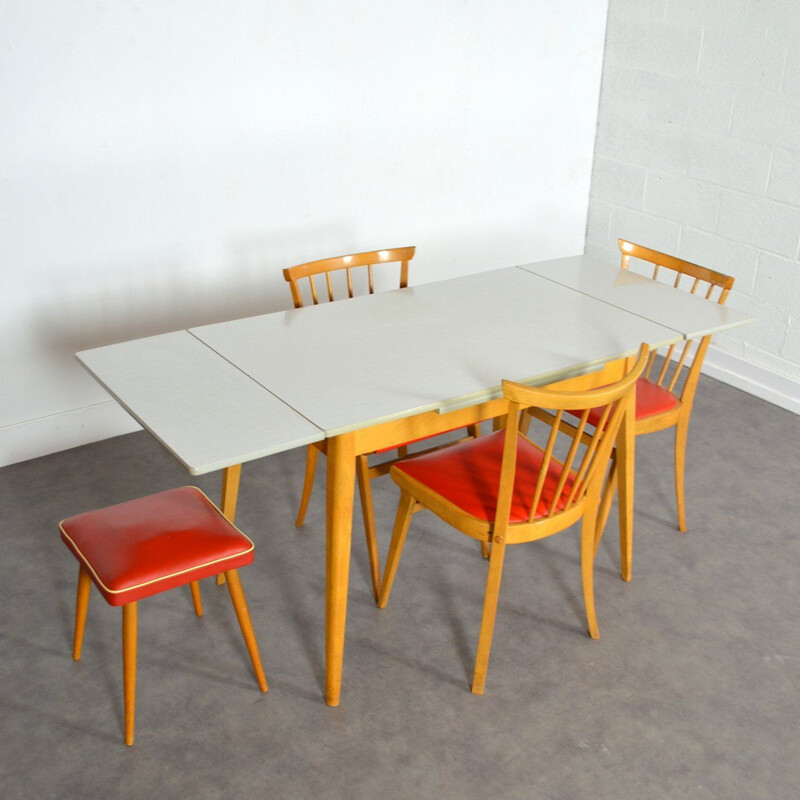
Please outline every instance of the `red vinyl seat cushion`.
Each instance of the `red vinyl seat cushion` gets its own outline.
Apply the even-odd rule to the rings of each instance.
[[[635,419],[648,417],[672,409],[679,404],[678,398],[671,392],[646,378],[639,378],[636,385],[635,412]],[[588,423],[595,427],[601,416],[604,407],[592,408],[588,416]],[[579,418],[582,412],[575,410],[567,412]]]
[[[398,463],[393,468],[415,479],[459,508],[478,519],[494,522],[495,517],[505,431],[497,432],[457,444],[429,454],[412,458]],[[520,435],[518,442],[515,478],[509,522],[529,521],[532,502],[543,459],[543,452]],[[551,460],[536,513],[537,518],[547,515],[562,471],[561,464]],[[575,474],[570,472],[555,509],[562,510],[573,484]]]
[[[110,605],[118,606],[231,569],[242,567],[252,562],[254,546],[251,540],[232,525],[198,488],[186,486],[71,517],[60,523],[62,540],[87,569],[95,584]]]

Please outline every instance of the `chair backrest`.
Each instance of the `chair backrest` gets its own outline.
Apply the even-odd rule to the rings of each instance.
[[[699,294],[709,300],[724,304],[734,284],[733,277],[619,238],[618,242],[621,254],[621,269],[628,269],[631,257],[637,258],[653,266],[651,277],[654,281],[668,276],[674,288],[686,289],[692,294]],[[681,394],[682,404],[691,404],[697,384],[704,356],[711,339],[710,334],[700,340],[692,357],[689,356],[695,341],[688,339],[683,345],[673,373],[667,383],[667,377],[676,345],[670,345],[664,355],[664,361],[655,382],[671,391],[676,387],[684,367],[688,370]],[[658,352],[653,350],[644,376],[649,378]]]
[[[317,305],[319,301],[314,279],[316,275],[325,274],[328,299],[331,303],[335,299],[331,273],[346,269],[347,296],[352,298],[354,294],[352,275],[352,270],[361,267],[367,267],[368,294],[374,294],[373,265],[400,262],[399,288],[405,288],[408,283],[408,264],[415,254],[415,247],[403,247],[341,256],[304,263],[283,270],[284,278],[290,285],[295,308],[302,308],[304,304],[300,289],[301,281],[307,278],[313,303]]]
[[[537,511],[544,502],[544,519],[568,512],[584,500],[590,491],[595,491],[598,496],[615,440],[626,408],[633,412],[633,390],[646,365],[650,351],[648,345],[642,344],[633,368],[619,381],[597,389],[567,392],[526,386],[509,381],[503,381],[503,395],[509,402],[495,526],[507,524],[511,506],[519,431],[519,412],[530,407],[555,411],[550,434],[542,455],[542,462],[531,506],[530,523],[537,519]],[[564,411],[581,412],[579,422],[564,460],[560,462],[553,455]],[[559,462],[562,466],[556,487],[549,498],[543,496],[547,477]],[[591,409],[600,409],[600,417],[591,434],[585,431]],[[577,457],[581,445],[584,453]]]

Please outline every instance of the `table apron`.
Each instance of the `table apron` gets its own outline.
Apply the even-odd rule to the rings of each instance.
[[[368,454],[384,448],[392,448],[413,440],[425,438],[486,420],[499,418],[507,413],[508,403],[503,397],[446,413],[440,413],[434,410],[379,424],[331,438],[352,437],[355,455]],[[629,357],[610,362],[594,372],[549,384],[548,389],[564,391],[584,391],[606,385],[622,378],[636,359]]]

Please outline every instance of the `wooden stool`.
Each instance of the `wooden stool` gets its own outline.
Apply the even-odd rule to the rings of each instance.
[[[77,594],[73,657],[76,661],[80,659],[91,581],[111,606],[123,606],[123,670],[125,718],[125,743],[130,746],[134,740],[134,728],[138,600],[186,584],[190,584],[196,615],[203,616],[198,580],[221,573],[225,574],[234,607],[261,692],[268,690],[252,625],[237,570],[253,561],[254,547],[252,541],[229,522],[203,492],[195,487],[186,486],[72,517],[60,523],[62,539],[80,563]]]

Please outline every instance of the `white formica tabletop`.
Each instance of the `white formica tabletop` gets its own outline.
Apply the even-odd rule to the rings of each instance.
[[[619,308],[679,331],[687,340],[719,332],[755,321],[752,317],[738,310],[707,301],[703,297],[676,290],[670,285],[660,283],[649,278],[587,256],[583,255],[522,265],[522,269]]]
[[[382,422],[432,410],[446,412],[498,397],[502,378],[539,386],[587,372],[605,363],[634,354],[642,341],[654,348],[749,322],[747,315],[583,256],[465,276],[429,284],[195,328],[80,352],[77,357],[94,377],[193,474],[201,474]]]
[[[643,340],[654,347],[682,340],[681,333],[521,269],[514,267],[393,291],[190,329],[191,333],[320,428],[328,437],[429,410],[449,411],[499,396],[502,378],[540,385],[586,372],[600,365],[635,353]]]
[[[86,368],[121,404],[138,421],[179,460],[191,475],[202,474],[324,439],[322,431],[252,379],[186,331],[177,332],[116,344],[78,353],[77,358]]]

